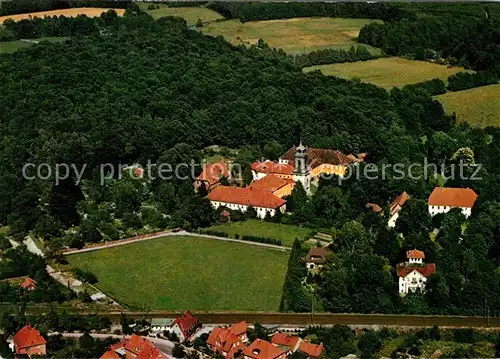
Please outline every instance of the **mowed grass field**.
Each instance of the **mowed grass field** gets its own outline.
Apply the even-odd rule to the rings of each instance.
[[[450,67],[429,62],[411,60],[395,57],[381,58],[373,60],[350,63],[343,63],[313,66],[304,68],[305,72],[320,70],[323,74],[327,75],[340,77],[348,79],[358,78],[363,82],[375,84],[380,87],[389,88],[403,86],[437,78],[446,81],[449,76],[458,72],[466,70],[460,67]]]
[[[180,17],[184,18],[189,25],[194,24],[200,19],[204,22],[211,21],[224,18],[223,16],[216,12],[207,8],[201,7],[174,7],[170,8],[166,5],[162,4],[153,4],[159,6],[160,9],[148,10],[149,3],[139,3],[139,7],[146,12],[156,19],[161,17],[170,16]]]
[[[210,24],[202,28],[203,33],[215,36],[221,35],[228,41],[234,44],[256,44],[260,38],[267,42],[271,47],[280,48],[289,53],[301,53],[328,48],[339,48],[348,49],[352,46],[358,46],[356,39],[360,30],[363,26],[372,22],[382,22],[379,20],[320,17],[316,18],[300,18],[260,21],[252,21],[243,23],[238,20],[231,20]],[[362,45],[374,52],[381,51],[366,45]]]
[[[280,303],[289,254],[288,252],[247,244],[227,242],[197,237],[181,236],[171,236],[92,252],[68,256],[71,265],[94,273],[98,279],[97,287],[120,302],[134,308],[147,309],[182,310],[207,310],[278,311]]]
[[[226,224],[213,226],[208,229],[227,233],[232,239],[237,234],[241,240],[243,235],[247,235],[272,238],[283,241],[283,245],[291,247],[296,238],[300,240],[307,239],[312,236],[312,230],[305,228],[295,226],[262,221],[257,219],[253,220],[250,220],[238,222],[231,222]]]
[[[457,119],[459,121],[467,122],[473,125],[481,127],[494,126],[500,126],[500,83],[493,85],[485,86],[454,92],[450,92],[434,97],[441,102],[447,113],[456,113]]]
[[[0,24],[3,24],[4,20],[11,19],[15,21],[19,21],[23,19],[28,19],[37,17],[40,18],[57,16],[74,17],[82,14],[91,17],[95,17],[99,16],[104,12],[105,12],[111,9],[107,8],[87,8],[76,8],[56,10],[20,14],[4,16],[0,17]],[[118,15],[122,16],[126,10],[123,9],[114,9]]]
[[[60,42],[69,39],[66,37],[43,37],[34,39],[27,41],[23,40],[19,40],[4,42],[0,42],[0,53],[11,53],[23,48],[27,48],[32,46],[39,42],[43,41],[56,42]]]

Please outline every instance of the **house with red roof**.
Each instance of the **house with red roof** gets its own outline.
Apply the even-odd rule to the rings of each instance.
[[[121,342],[111,345],[108,349],[99,359],[167,359],[169,358],[164,354],[148,339],[135,334],[134,334]]]
[[[388,227],[393,228],[395,227],[397,219],[399,218],[399,214],[403,206],[410,197],[406,192],[404,192],[399,195],[393,200],[390,205],[389,214]]]
[[[219,161],[205,164],[202,171],[193,184],[196,191],[199,191],[201,186],[203,186],[207,193],[208,193],[220,185],[221,178],[225,177],[229,180],[231,179],[231,175],[228,164],[224,159]]]
[[[181,342],[188,340],[201,326],[201,324],[188,310],[184,314],[176,318],[172,323],[170,327],[170,331],[176,334],[179,338]]]
[[[32,290],[36,289],[37,282],[29,277],[28,277],[20,284],[20,288],[28,290]]]
[[[280,198],[291,195],[292,191],[294,187],[295,183],[293,179],[288,179],[282,178],[274,174],[270,174],[256,181],[252,182],[249,186],[251,188],[264,190],[269,192]]]
[[[287,355],[286,352],[281,350],[269,342],[261,339],[257,339],[242,351],[243,359],[285,359]]]
[[[17,355],[26,355],[30,356],[37,355],[46,355],[46,340],[41,336],[40,332],[35,329],[29,325],[27,325],[21,329],[14,335],[13,340],[14,350]]]
[[[473,189],[467,188],[436,187],[428,198],[428,209],[431,216],[433,216],[442,213],[446,213],[455,208],[460,208],[462,213],[466,217],[470,217],[472,209],[476,201],[478,196]]]
[[[235,355],[237,353],[245,348],[245,344],[248,340],[246,331],[248,326],[246,322],[241,322],[228,327],[218,327],[212,330],[207,340],[207,345],[214,353],[218,353],[228,359],[232,359]]]
[[[310,343],[305,341],[301,341],[299,348],[299,351],[305,354],[311,359],[319,359],[322,354],[324,350],[324,348],[323,344],[318,344],[320,345]]]
[[[288,355],[296,352],[299,348],[303,340],[297,336],[291,336],[284,333],[277,332],[272,336],[271,343],[281,350],[286,352]]]
[[[238,210],[244,212],[250,207],[254,207],[257,212],[258,218],[265,218],[266,214],[273,216],[275,215],[277,211],[285,212],[286,206],[286,200],[285,200],[266,190],[249,186],[244,188],[228,186],[218,186],[207,195],[212,205],[212,207],[216,209],[222,206],[234,210]]]
[[[399,278],[399,292],[401,296],[404,296],[410,292],[424,291],[428,277],[435,273],[436,268],[434,263],[427,264],[422,261],[425,259],[425,252],[414,249],[407,251],[406,255],[407,257],[407,262],[398,264],[396,268],[397,274]]]

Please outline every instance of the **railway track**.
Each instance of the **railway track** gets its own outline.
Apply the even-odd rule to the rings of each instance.
[[[265,324],[294,325],[298,326],[321,325],[332,325],[339,324],[357,326],[385,326],[430,327],[436,325],[440,327],[461,327],[490,328],[500,329],[500,317],[472,316],[439,316],[417,315],[371,314],[308,313],[251,312],[192,312],[202,323],[211,324],[226,324],[235,323],[240,321],[257,322]],[[126,310],[122,311],[99,308],[72,308],[64,306],[50,306],[52,310],[61,311],[84,316],[93,315],[93,314],[109,318],[113,322],[119,322],[123,316],[133,319],[172,318],[180,315],[181,311],[134,311]],[[41,314],[49,311],[49,307],[40,305],[28,305],[25,310],[27,314]],[[12,305],[0,304],[0,310]]]

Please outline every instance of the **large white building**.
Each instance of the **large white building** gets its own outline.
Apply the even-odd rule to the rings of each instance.
[[[455,208],[460,208],[462,213],[466,217],[470,217],[472,209],[478,196],[471,188],[458,188],[436,187],[428,198],[428,206],[429,214],[432,216],[442,213],[446,213]]]
[[[399,292],[401,296],[404,296],[410,292],[424,291],[428,277],[435,272],[435,263],[426,264],[422,261],[425,257],[425,252],[414,249],[414,250],[407,251],[407,257],[408,261],[397,265],[397,274],[399,278]]]

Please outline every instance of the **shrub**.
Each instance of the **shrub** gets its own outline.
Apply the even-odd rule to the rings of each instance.
[[[499,79],[493,72],[486,71],[482,71],[473,74],[464,72],[460,72],[456,74],[452,75],[448,78],[448,90],[453,91],[458,91],[497,83]]]

